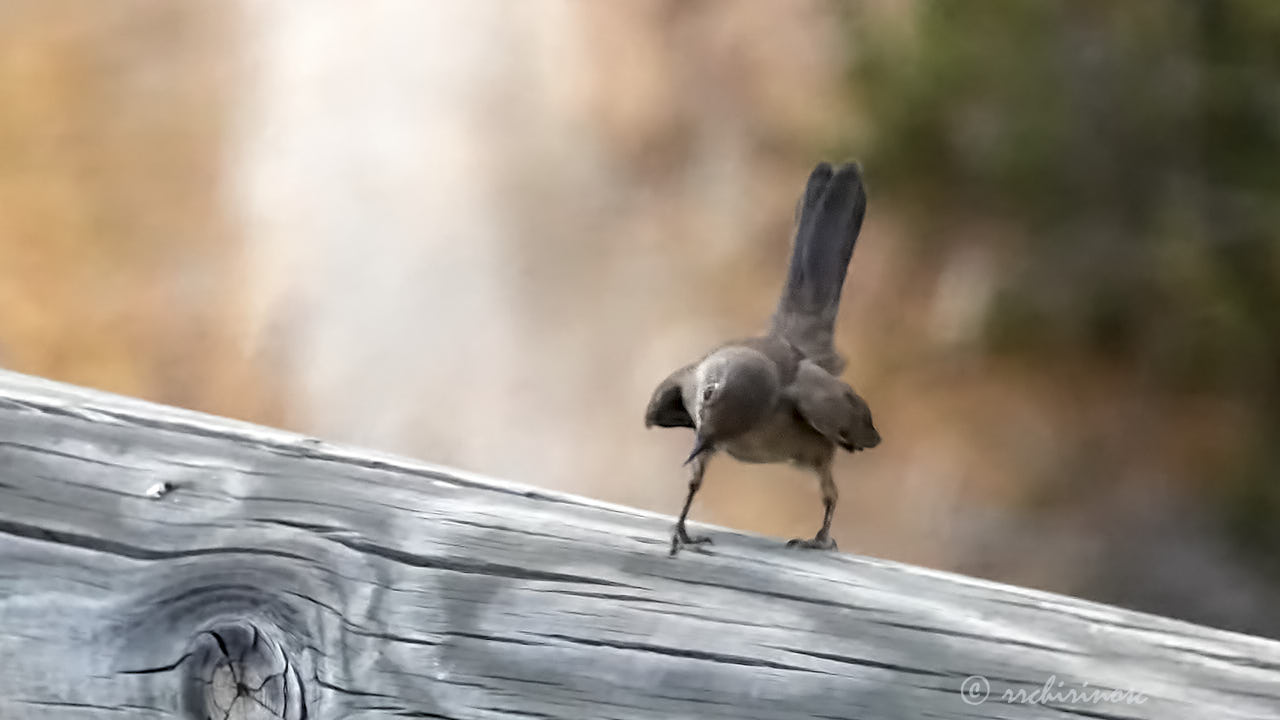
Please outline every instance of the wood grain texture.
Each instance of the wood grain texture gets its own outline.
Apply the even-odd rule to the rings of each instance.
[[[499,482],[286,433],[0,372],[0,718],[591,718],[877,719],[934,718],[1189,718],[1215,720],[1280,717],[1280,643],[1066,598],[862,557],[786,550],[779,540],[718,531],[710,552],[665,556],[671,519]],[[1145,702],[1002,701],[1005,689],[1035,691],[1054,677],[1056,691],[1103,688],[1143,693]],[[992,696],[980,705],[964,702],[960,684],[976,674],[989,680]]]

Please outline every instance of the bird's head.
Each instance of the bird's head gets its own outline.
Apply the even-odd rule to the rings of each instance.
[[[774,363],[760,353],[747,348],[728,347],[711,354],[696,367],[691,388],[692,397],[685,399],[696,427],[695,445],[686,463],[705,452],[713,450],[718,443],[741,435],[765,419],[776,403],[780,392],[780,383]]]

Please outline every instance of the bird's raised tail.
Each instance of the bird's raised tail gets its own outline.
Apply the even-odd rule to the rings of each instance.
[[[844,360],[835,350],[833,342],[834,327],[847,270],[865,213],[867,200],[859,166],[855,162],[834,167],[824,161],[811,172],[798,208],[791,258],[786,282],[772,321],[771,334],[784,338],[817,364],[836,375],[843,369]]]

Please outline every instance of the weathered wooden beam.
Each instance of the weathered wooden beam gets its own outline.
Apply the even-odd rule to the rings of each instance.
[[[666,557],[670,519],[329,444],[288,433],[0,372],[0,718],[683,718],[1197,718],[1280,718],[1280,643],[1067,598],[868,558],[788,550],[776,539],[720,532],[713,550]],[[989,681],[990,697],[961,696],[961,684],[972,675]],[[1119,691],[1105,701],[1079,694]]]

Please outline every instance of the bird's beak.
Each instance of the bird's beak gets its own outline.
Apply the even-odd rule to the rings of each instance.
[[[706,436],[700,432],[696,435],[694,447],[691,452],[682,465],[687,465],[701,454],[711,449],[711,443]]]

